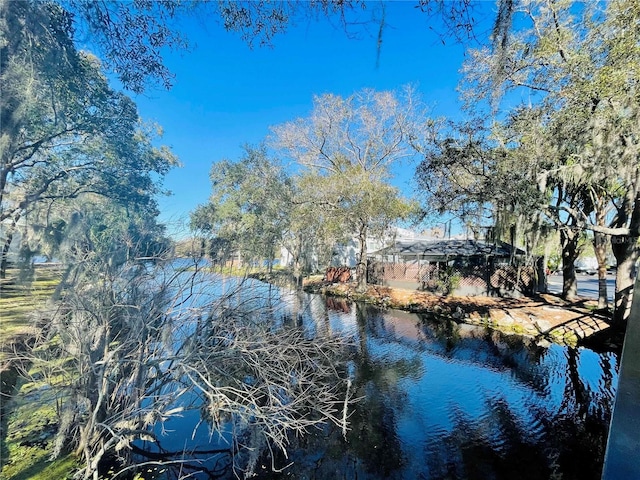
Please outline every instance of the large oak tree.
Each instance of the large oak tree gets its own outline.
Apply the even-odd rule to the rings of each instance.
[[[412,89],[408,87],[401,92],[362,90],[346,98],[329,94],[315,97],[313,109],[309,117],[299,119],[274,127],[274,144],[293,160],[298,166],[316,177],[319,190],[323,195],[322,204],[349,229],[358,241],[356,273],[359,289],[366,287],[366,264],[367,240],[370,235],[380,236],[393,222],[407,216],[411,208],[389,184],[392,166],[415,156],[433,130],[434,126]]]
[[[506,27],[509,32],[499,44],[472,51],[465,66],[467,99],[473,103],[492,98],[494,111],[501,112],[509,125],[512,136],[505,139],[507,148],[520,149],[538,168],[530,180],[551,200],[539,206],[541,212],[558,224],[567,241],[567,252],[574,250],[572,245],[580,232],[587,230],[609,236],[617,263],[616,293],[614,318],[619,324],[628,318],[633,290],[634,266],[640,253],[638,242],[640,235],[640,163],[638,159],[638,107],[640,100],[637,83],[640,60],[640,3],[636,1],[579,4],[561,0],[537,0],[515,4],[511,14],[512,21]],[[611,208],[616,213],[612,216],[606,214]],[[519,109],[509,111],[515,104]]]
[[[160,192],[158,180],[177,162],[168,149],[154,146],[155,131],[141,124],[134,101],[110,87],[97,58],[90,54],[76,50],[71,39],[72,27],[68,13],[55,4],[12,1],[2,5],[2,58],[0,76],[3,85],[2,120],[2,135],[0,145],[0,222],[2,226],[3,238],[0,274],[4,274],[9,250],[16,230],[31,210],[41,202],[74,198],[86,193],[93,193],[136,204],[152,204],[154,195]]]

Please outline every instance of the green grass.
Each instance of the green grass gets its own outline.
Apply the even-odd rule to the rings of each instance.
[[[57,416],[55,410],[55,404],[50,397],[46,400],[33,395],[23,396],[21,392],[15,399],[13,408],[9,416],[6,443],[6,450],[8,454],[8,460],[3,467],[2,474],[2,479],[39,478],[35,475],[47,467],[52,449],[53,436],[56,430]]]
[[[566,331],[560,328],[552,330],[548,333],[550,339],[556,343],[560,344],[574,347],[578,345],[579,340],[578,336],[572,331]]]
[[[29,381],[18,378],[15,369],[2,369],[3,392],[16,382],[19,389],[7,406],[6,396],[2,398],[3,417],[2,421],[6,437],[2,439],[0,480],[61,480],[70,479],[77,466],[74,456],[65,456],[54,461],[50,460],[57,420],[55,392],[40,381]],[[34,334],[31,313],[44,306],[53,293],[61,278],[60,272],[53,269],[36,269],[32,278],[21,278],[19,271],[9,271],[6,279],[0,283],[0,366],[10,360],[12,345],[19,339]],[[33,367],[30,372],[31,378],[42,378],[42,373],[38,367]]]
[[[0,474],[0,480],[69,480],[73,479],[73,473],[78,466],[74,457],[69,455],[60,458],[53,461],[49,461],[48,454],[41,449],[34,447],[29,448],[24,448],[21,450],[22,456],[21,461],[16,464],[6,465]]]
[[[74,455],[66,455],[53,461],[50,459],[57,427],[58,417],[56,411],[56,390],[46,387],[43,383],[25,382],[19,392],[14,398],[12,408],[8,420],[7,437],[5,443],[5,451],[8,455],[0,474],[0,480],[23,480],[32,479],[36,480],[71,479],[78,466]]]
[[[225,275],[242,277],[252,275],[264,274],[267,275],[268,273],[266,267],[251,267],[245,266],[241,267],[221,266],[211,266],[209,267],[205,267],[206,271],[219,274]],[[280,272],[284,271],[285,269],[281,267],[274,267],[272,271],[272,275],[276,275]]]
[[[31,332],[31,323],[29,314],[38,308],[43,306],[53,293],[60,280],[60,273],[53,269],[44,269],[35,271],[35,277],[32,281],[19,279],[18,272],[10,270],[5,280],[0,283],[0,361],[4,360],[3,355],[4,350],[17,338]]]
[[[77,468],[75,457],[68,455],[52,461],[50,457],[54,447],[54,442],[58,419],[57,406],[59,392],[55,386],[59,383],[60,377],[47,377],[46,382],[39,368],[30,368],[28,380],[23,379],[19,390],[13,399],[7,423],[7,436],[4,443],[4,451],[7,457],[0,475],[1,480],[40,479],[44,480],[57,479],[71,479],[73,471]]]

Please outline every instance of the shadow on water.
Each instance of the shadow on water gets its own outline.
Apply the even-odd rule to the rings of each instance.
[[[270,297],[289,306],[283,322],[306,329],[310,335],[333,334],[343,335],[352,341],[349,364],[353,395],[357,400],[349,410],[349,430],[345,436],[337,426],[327,425],[302,437],[292,437],[286,455],[275,451],[260,458],[255,478],[352,479],[599,479],[618,375],[619,355],[609,352],[597,353],[590,349],[537,345],[533,339],[504,335],[492,330],[398,311],[380,311],[368,306],[310,294],[284,293],[279,297]],[[194,478],[233,478],[233,473],[223,468]],[[200,449],[210,449],[218,447],[204,434]],[[217,456],[218,467],[226,466],[223,454]],[[270,471],[272,465],[284,469],[278,473]],[[190,425],[182,434],[193,431]]]
[[[337,431],[301,442],[289,474],[294,478],[542,479],[600,479],[608,427],[617,383],[618,357],[615,353],[596,353],[585,348],[577,349],[559,346],[541,347],[529,339],[504,335],[491,330],[398,312],[380,312],[366,306],[355,305],[359,347],[354,358],[356,391],[361,400],[355,405],[346,442]]]

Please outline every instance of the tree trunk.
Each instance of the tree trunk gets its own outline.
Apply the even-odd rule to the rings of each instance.
[[[576,349],[568,348],[565,354],[567,361],[567,382],[565,388],[565,398],[573,397],[577,408],[578,418],[585,420],[591,405],[591,398],[587,387],[581,378],[579,371],[579,367],[578,354]]]
[[[577,296],[577,282],[575,270],[575,261],[578,257],[580,253],[578,246],[579,236],[578,232],[573,230],[564,228],[560,230],[560,234],[562,250],[562,259],[563,281],[562,298],[568,301],[574,301]]]
[[[640,253],[638,245],[638,241],[637,237],[621,236],[612,236],[612,249],[617,262],[616,283],[616,290],[614,304],[613,325],[625,329],[627,320],[629,316],[632,303],[636,264]]]
[[[12,243],[16,228],[18,222],[21,217],[21,213],[16,213],[12,220],[10,225],[5,229],[6,237],[0,253],[0,278],[2,279],[6,278],[6,272],[8,265],[8,257],[10,248]]]
[[[298,287],[302,286],[302,269],[300,260],[299,256],[295,256],[297,257],[294,257],[293,272],[295,286]]]
[[[607,270],[606,253],[607,237],[603,234],[598,232],[594,232],[594,237],[593,241],[595,254],[598,264],[598,309],[606,309],[609,307],[607,287]]]
[[[366,224],[361,224],[359,231],[358,237],[359,249],[356,268],[357,290],[359,292],[364,292],[367,286],[366,269],[366,258],[367,254],[366,247],[367,227]]]
[[[10,233],[5,240],[2,250],[0,254],[0,279],[6,279],[6,272],[8,265],[8,252],[12,241],[13,233]]]
[[[275,255],[271,254],[268,258],[268,262],[267,269],[268,274],[271,275],[273,272],[273,264],[275,260]]]
[[[613,325],[620,328],[626,328],[626,324],[629,317],[632,303],[635,276],[636,272],[636,263],[640,255],[640,189],[633,192],[629,192],[626,211],[629,212],[628,219],[629,235],[613,236],[611,240],[612,250],[617,262],[616,285],[614,304]],[[626,219],[624,215],[619,215],[617,227],[625,223]],[[640,171],[638,171],[637,185],[640,181]]]
[[[301,262],[303,241],[301,235],[297,239],[297,244],[294,249],[293,256],[293,273],[295,285],[298,288],[302,286],[302,267]]]
[[[547,255],[538,258],[536,262],[536,274],[537,280],[536,293],[547,293],[548,289],[548,281],[546,269],[547,261]]]

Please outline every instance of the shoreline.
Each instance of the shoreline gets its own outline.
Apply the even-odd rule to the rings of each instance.
[[[568,302],[553,294],[540,294],[534,297],[509,298],[476,296],[441,296],[421,291],[401,289],[369,284],[365,293],[357,292],[354,283],[330,283],[312,277],[304,280],[303,288],[305,292],[344,298],[354,301],[368,303],[383,309],[394,309],[448,319],[456,322],[488,327],[505,333],[533,338],[541,344],[553,343],[575,347],[580,346],[606,350],[621,351],[623,334],[610,328],[608,316],[596,311],[597,301],[581,298],[574,302]]]

